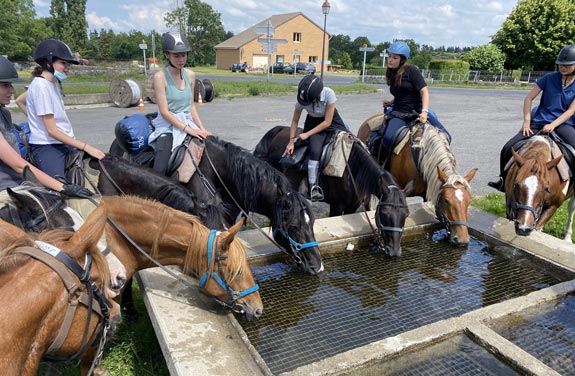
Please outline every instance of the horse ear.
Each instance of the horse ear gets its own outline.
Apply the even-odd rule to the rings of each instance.
[[[463,178],[469,183],[473,179],[478,169],[479,168],[473,168],[473,169],[469,171],[469,173]]]
[[[20,193],[10,188],[7,188],[7,192],[12,202],[17,208],[26,212],[33,216],[41,214],[42,210],[38,203],[35,199],[28,195]]]
[[[521,167],[525,162],[525,160],[515,151],[513,147],[512,146],[511,150],[513,158],[519,167]]]
[[[416,179],[413,179],[404,187],[402,191],[403,191],[406,197],[408,197],[415,188],[416,183]]]
[[[86,249],[90,247],[95,246],[103,234],[107,219],[107,212],[105,203],[102,201],[90,214],[85,222],[74,234],[70,240],[73,241],[78,245],[83,245],[78,249]]]
[[[439,165],[437,166],[438,176],[439,178],[442,183],[446,183],[448,179],[448,177],[446,173],[439,167]]]
[[[547,169],[550,170],[555,167],[556,167],[563,157],[562,154],[554,159],[546,163]]]
[[[22,175],[23,176],[23,180],[29,182],[33,185],[37,187],[41,187],[43,186],[32,171],[29,165],[26,165],[23,170]]]
[[[228,249],[230,244],[235,238],[237,234],[241,229],[244,223],[244,217],[241,217],[239,221],[230,228],[228,230],[224,231],[220,237],[220,242],[222,246],[222,249]]]

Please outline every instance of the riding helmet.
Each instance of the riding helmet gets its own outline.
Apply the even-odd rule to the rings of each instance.
[[[165,52],[179,53],[182,52],[190,52],[190,46],[189,42],[185,36],[183,36],[178,32],[169,32],[163,35],[162,44],[162,50]]]
[[[71,50],[68,45],[61,41],[56,39],[50,38],[51,39],[46,39],[38,43],[35,50],[34,55],[34,61],[39,64],[46,58],[50,64],[54,58],[70,62],[72,64],[80,64],[77,60],[72,54]]]
[[[18,77],[18,74],[12,62],[11,62],[4,56],[0,55],[0,82],[21,82],[25,80]]]
[[[555,64],[559,64],[568,65],[575,64],[575,46],[573,43],[562,48],[557,57]]]
[[[302,79],[298,85],[297,101],[304,106],[309,105],[316,101],[320,100],[322,89],[323,91],[323,84],[321,79],[313,74],[309,74]]]
[[[410,49],[406,42],[401,41],[397,41],[393,43],[392,43],[390,47],[387,50],[388,52],[404,56],[407,60],[410,56]]]

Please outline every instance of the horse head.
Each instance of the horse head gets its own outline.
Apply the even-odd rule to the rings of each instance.
[[[557,172],[555,168],[561,160],[562,155],[549,161],[550,151],[547,141],[539,142],[536,138],[532,143],[524,145],[529,148],[521,156],[512,148],[514,163],[509,170],[505,184],[505,188],[507,211],[507,218],[515,222],[515,234],[523,236],[529,235],[535,229],[539,231],[565,199],[565,194]]]
[[[199,284],[203,292],[216,298],[219,303],[244,316],[248,320],[258,319],[263,312],[263,306],[259,292],[259,287],[255,282],[241,242],[236,236],[243,225],[244,219],[242,218],[228,230],[218,234],[215,230],[211,230],[208,238],[207,257],[205,261],[205,271],[201,276]]]
[[[274,216],[271,224],[274,238],[282,248],[289,251],[292,258],[296,263],[298,268],[304,272],[313,275],[320,273],[324,270],[323,262],[321,256],[318,243],[315,239],[313,228],[315,220],[313,212],[310,205],[303,195],[296,191],[282,192],[278,187],[278,195],[275,204]]]
[[[435,202],[435,211],[437,219],[444,225],[449,234],[449,241],[456,246],[468,246],[470,239],[468,228],[468,209],[472,199],[469,182],[473,179],[477,171],[477,168],[471,169],[465,177],[458,175],[448,175],[437,165],[438,177],[443,184],[440,189]]]
[[[404,189],[400,189],[396,184],[391,175],[386,170],[380,177],[381,192],[376,209],[375,216],[376,223],[380,240],[379,248],[386,256],[393,257],[397,257],[401,256],[401,239],[406,220],[409,214],[406,198],[414,187],[415,181],[408,183]]]

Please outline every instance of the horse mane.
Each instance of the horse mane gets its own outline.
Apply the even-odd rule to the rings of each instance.
[[[11,244],[5,248],[0,253],[0,273],[8,272],[16,268],[33,259],[28,255],[17,253],[13,253],[15,249],[23,247],[36,247],[35,242],[36,240],[55,245],[64,242],[68,242],[74,234],[74,232],[65,230],[51,230],[40,233],[27,233],[23,236],[17,239]],[[97,248],[95,243],[86,252],[92,256],[92,261],[98,269],[101,279],[97,287],[101,291],[105,291],[110,288],[110,274],[107,262],[104,255]],[[75,259],[79,258],[84,255],[79,253],[77,249],[67,250],[63,249],[58,246],[58,248],[62,249],[66,254]]]
[[[106,203],[111,203],[107,206],[111,212],[114,207],[119,207],[128,212],[146,210],[151,210],[159,212],[154,217],[158,219],[159,223],[159,227],[157,231],[157,236],[169,236],[168,228],[171,220],[178,219],[188,223],[193,227],[189,232],[190,238],[182,269],[184,274],[190,275],[194,273],[199,274],[203,269],[207,270],[207,252],[203,252],[207,247],[210,230],[204,226],[197,216],[169,207],[155,200],[148,199],[130,195],[125,196],[106,196]],[[226,282],[230,282],[237,276],[243,273],[246,259],[244,246],[239,239],[234,239],[229,248],[226,263],[229,266],[224,270]],[[150,253],[150,257],[157,258],[159,250],[158,247],[153,247]]]
[[[348,165],[355,181],[359,196],[364,196],[367,194],[379,194],[380,181],[380,177],[386,174],[385,170],[381,167],[369,153],[364,145],[359,139],[355,139],[348,159]]]
[[[426,201],[434,201],[437,197],[444,183],[440,180],[437,166],[444,171],[448,177],[447,185],[461,184],[470,190],[470,184],[456,171],[456,159],[452,152],[446,135],[433,126],[426,125],[420,142],[419,169],[427,185],[426,196]]]

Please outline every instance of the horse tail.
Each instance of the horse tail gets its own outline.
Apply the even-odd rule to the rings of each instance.
[[[263,160],[269,163],[270,146],[275,137],[283,130],[288,127],[282,126],[276,126],[268,131],[257,144],[254,150],[253,155],[259,159]]]

